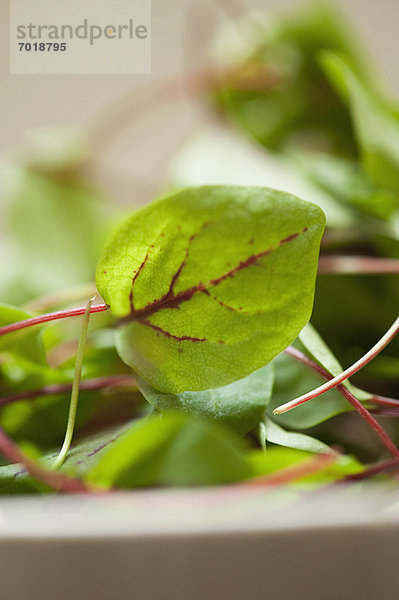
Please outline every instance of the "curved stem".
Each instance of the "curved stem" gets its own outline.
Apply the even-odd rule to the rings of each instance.
[[[393,324],[375,346],[350,367],[337,376],[331,379],[326,383],[311,391],[291,401],[280,406],[273,411],[274,415],[282,414],[332,389],[356,373],[380,353],[395,336],[399,329],[399,316]]]
[[[86,307],[80,307],[71,309],[58,311],[30,318],[14,323],[1,327],[0,328],[0,336],[8,334],[13,332],[19,330],[39,324],[55,320],[71,317],[82,315],[85,313]],[[90,313],[96,313],[108,310],[109,306],[105,304],[91,306]]]
[[[393,457],[399,457],[399,451],[384,429],[358,399],[343,385],[338,385],[337,389],[370,426]],[[324,378],[328,380],[332,380],[332,377],[330,373],[307,356],[297,349],[290,346],[284,351],[291,357],[312,369]]]
[[[65,437],[62,447],[58,456],[53,463],[53,467],[57,468],[62,465],[64,461],[71,444],[72,440],[76,417],[79,394],[79,390],[83,360],[88,328],[91,309],[93,298],[87,304],[83,317],[81,330],[76,357],[70,404],[67,426]]]

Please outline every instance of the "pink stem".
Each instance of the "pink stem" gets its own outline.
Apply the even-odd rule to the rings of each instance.
[[[33,390],[27,390],[6,396],[0,397],[0,406],[2,406],[22,400],[29,400],[39,397],[59,394],[71,392],[72,388],[72,383],[63,383],[61,384],[53,384]],[[80,390],[97,390],[109,387],[130,385],[131,386],[136,385],[136,381],[133,376],[125,375],[116,375],[114,376],[102,377],[84,380],[80,382]]]
[[[338,256],[321,256],[319,260],[318,273],[321,274],[399,274],[399,260],[364,256]]]
[[[274,410],[274,414],[282,414],[334,388],[356,373],[378,355],[396,335],[399,329],[399,316],[384,335],[370,351],[369,351],[351,366],[339,375],[333,378],[329,378],[329,381],[317,388],[293,400],[278,407]]]
[[[60,319],[82,315],[85,313],[85,307],[71,309],[58,311],[34,317],[4,326],[0,328],[0,336],[22,329],[47,322]],[[90,313],[96,313],[108,310],[109,306],[106,304],[99,304],[91,307]]]
[[[399,451],[383,428],[374,418],[359,400],[343,385],[338,385],[337,389],[348,401],[370,426],[388,450],[392,456],[399,457]],[[330,373],[296,348],[289,346],[285,351],[288,355],[317,372],[320,375],[327,380],[333,379]]]

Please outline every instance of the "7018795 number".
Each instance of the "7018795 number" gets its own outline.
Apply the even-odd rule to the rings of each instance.
[[[35,43],[27,42],[18,43],[19,47],[19,51],[38,51],[42,52],[47,51],[62,51],[60,52],[66,51],[67,47],[65,42],[60,43],[56,42],[33,42]]]

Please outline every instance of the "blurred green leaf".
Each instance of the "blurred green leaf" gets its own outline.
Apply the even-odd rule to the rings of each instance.
[[[0,353],[9,353],[39,364],[46,364],[45,352],[43,343],[42,332],[40,327],[22,329],[5,335],[0,337]],[[6,304],[0,304],[0,327],[30,318],[34,315],[16,307]]]
[[[247,450],[240,439],[219,425],[186,415],[170,413],[166,416],[142,419],[132,425],[128,423],[76,444],[70,450],[61,471],[71,476],[84,477],[90,482],[100,486],[128,488],[168,484],[177,486],[222,484],[273,473],[281,469],[295,465],[307,460],[313,455],[309,452],[294,449],[273,447],[265,453],[258,450]],[[34,493],[48,491],[40,484],[28,477],[22,466],[15,464],[0,468],[0,494]],[[336,463],[305,479],[317,483],[324,483],[361,470],[361,465],[350,457],[340,457]],[[51,465],[58,452],[54,452],[40,459],[44,465]]]
[[[332,5],[324,3],[311,3],[307,10],[303,9],[293,16],[284,16],[271,27],[269,32],[262,32],[264,38],[259,40],[259,29],[253,33],[254,49],[244,60],[245,70],[242,66],[237,73],[229,76],[216,92],[216,98],[223,109],[248,133],[266,147],[281,150],[288,146],[303,147],[317,147],[346,156],[356,156],[356,149],[349,112],[346,104],[336,92],[318,62],[319,52],[328,50],[338,52],[346,57],[358,72],[366,73],[351,31],[346,26],[345,21]]]
[[[14,261],[11,266],[15,284],[8,283],[9,290],[4,289],[1,296],[14,295],[19,302],[49,291],[88,281],[93,278],[96,263],[105,235],[108,231],[107,212],[102,193],[91,184],[72,174],[61,174],[37,171],[31,168],[10,165],[4,174],[7,208],[5,217],[8,236],[12,236],[12,246]]]
[[[240,439],[219,424],[180,413],[169,413],[161,417],[157,416],[139,421],[112,446],[88,474],[88,481],[106,487],[114,486],[128,488],[152,485],[211,485],[228,483],[252,476],[252,471],[244,452],[245,447]]]
[[[247,455],[257,476],[272,474],[282,469],[297,465],[311,458],[312,453],[301,450],[293,449],[286,447],[273,447],[266,452],[262,452],[258,450],[252,451]],[[341,479],[347,475],[353,474],[362,471],[364,467],[353,456],[337,456],[336,462],[311,475],[307,476],[301,479],[307,485],[320,485]]]
[[[361,80],[342,56],[333,53],[323,54],[323,63],[327,73],[331,75],[334,82],[338,73],[346,89],[349,99],[357,140],[361,153],[363,167],[366,172],[376,184],[397,194],[399,193],[399,125],[398,108],[380,95],[374,89],[367,85]]]
[[[342,204],[351,208],[357,212],[357,225],[366,235],[382,229],[379,221],[372,226],[370,220],[362,220],[361,216],[365,215],[387,221],[395,214],[399,207],[399,200],[397,195],[388,190],[379,188],[363,173],[355,162],[349,160],[324,153],[304,152],[296,155],[296,161],[304,171],[311,182],[329,194]]]

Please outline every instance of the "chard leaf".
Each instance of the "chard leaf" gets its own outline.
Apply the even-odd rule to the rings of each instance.
[[[180,413],[170,413],[161,417],[157,416],[139,421],[110,448],[88,474],[87,478],[91,482],[104,487],[114,486],[128,488],[159,484],[178,485],[208,485],[228,483],[249,477],[253,474],[251,465],[244,452],[245,447],[240,439],[219,424]]]
[[[161,413],[178,410],[218,421],[230,427],[240,434],[245,434],[259,423],[270,400],[273,384],[273,373],[271,365],[267,365],[248,376],[226,386],[198,392],[183,392],[178,394],[164,393],[155,389],[144,379],[138,377],[138,386],[144,397]]]
[[[266,418],[260,429],[260,442],[263,447],[269,442],[281,446],[314,453],[324,453],[330,450],[329,446],[313,437],[302,433],[288,431],[281,427],[270,418]]]
[[[115,315],[124,318],[118,334],[117,347],[121,358],[154,387],[164,392],[198,391],[222,386],[244,377],[266,364],[290,344],[309,319],[312,310],[319,245],[325,222],[324,215],[320,208],[289,194],[265,188],[250,188],[223,186],[203,186],[179,191],[139,210],[117,229],[106,245],[97,269],[96,281],[99,290]]]

